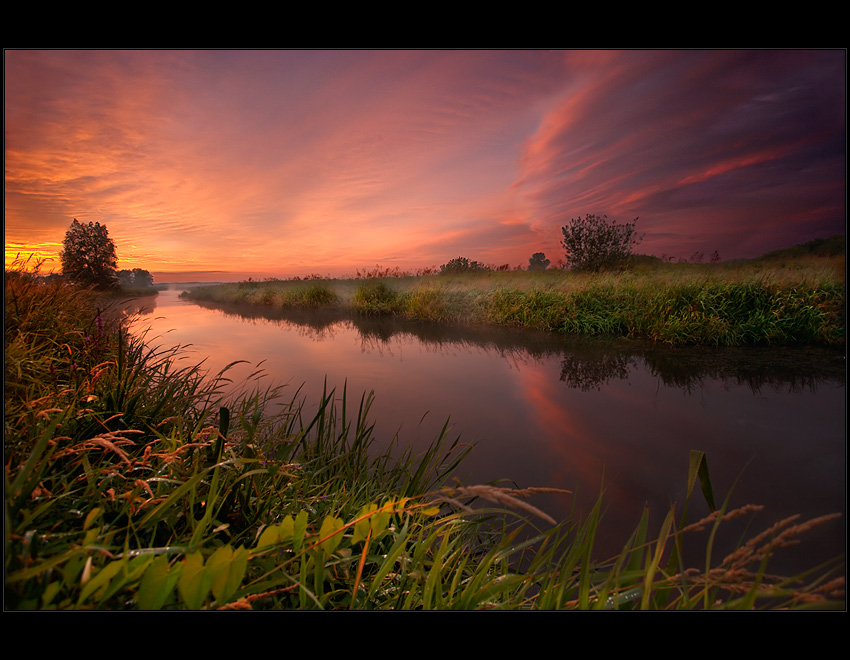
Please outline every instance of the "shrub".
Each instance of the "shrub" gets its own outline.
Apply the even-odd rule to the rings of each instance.
[[[563,239],[562,244],[565,250],[568,264],[572,269],[596,272],[602,270],[619,266],[630,256],[634,247],[640,243],[643,237],[636,234],[635,227],[638,217],[630,223],[620,224],[608,221],[606,216],[587,214],[584,219],[580,218],[571,219],[568,225],[562,227]]]
[[[440,267],[440,274],[446,274],[479,272],[486,270],[488,269],[483,263],[476,261],[471,261],[464,257],[456,257]]]
[[[529,261],[528,271],[541,271],[546,269],[550,264],[550,260],[546,258],[544,253],[540,252],[533,254]]]

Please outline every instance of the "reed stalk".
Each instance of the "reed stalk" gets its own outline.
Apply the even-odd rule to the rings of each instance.
[[[264,373],[256,371],[236,394],[228,394],[228,368],[208,378],[199,365],[181,366],[181,351],[159,348],[146,338],[128,335],[119,317],[108,313],[93,293],[39,280],[26,272],[5,273],[4,507],[5,603],[9,609],[73,610],[290,609],[684,609],[844,607],[842,559],[792,579],[770,575],[769,557],[816,526],[835,520],[785,521],[743,542],[734,554],[696,569],[686,558],[683,539],[693,532],[686,522],[676,523],[672,507],[660,532],[653,539],[645,516],[617,558],[599,560],[594,540],[602,513],[602,498],[587,518],[573,517],[557,524],[525,500],[529,492],[484,485],[452,485],[448,479],[469,448],[443,431],[423,454],[395,445],[386,453],[375,453],[370,408],[373,395],[325,390],[314,412],[298,394],[265,385]],[[722,513],[700,523],[722,534],[721,523],[752,510]]]

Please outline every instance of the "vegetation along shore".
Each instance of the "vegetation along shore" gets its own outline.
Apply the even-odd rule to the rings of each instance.
[[[4,514],[5,605],[10,609],[74,610],[283,609],[710,609],[844,608],[844,557],[794,576],[775,576],[769,568],[772,555],[801,541],[813,526],[843,524],[838,515],[760,525],[759,506],[730,507],[712,488],[705,455],[692,451],[687,500],[665,512],[645,512],[617,557],[599,557],[593,540],[604,508],[603,495],[589,515],[556,522],[526,502],[527,490],[455,483],[450,478],[467,449],[444,431],[422,455],[400,445],[374,457],[369,394],[327,390],[315,406],[249,378],[234,395],[226,371],[207,379],[198,366],[183,366],[179,349],[164,349],[128,332],[120,316],[107,313],[108,295],[56,278],[48,281],[19,268],[5,271]],[[435,321],[524,325],[562,332],[618,333],[676,343],[843,342],[843,271],[838,258],[801,258],[734,265],[650,264],[615,273],[499,272],[351,280],[247,283],[200,289],[191,294],[275,305],[339,305],[364,314],[390,313]],[[735,521],[748,521],[748,531],[734,552],[722,557],[710,553],[715,540],[730,534],[740,537]],[[687,511],[695,497],[708,503],[710,514],[696,521]]]
[[[342,313],[397,316],[412,320],[464,324],[496,324],[578,335],[619,336],[682,345],[694,344],[724,346],[808,344],[841,346],[845,340],[845,275],[844,236],[766,255],[758,259],[728,263],[671,263],[657,258],[633,255],[616,269],[600,272],[551,269],[522,271],[469,267],[416,276],[379,268],[348,280],[311,276],[305,279],[252,281],[195,287],[182,294],[190,300],[211,303],[236,303],[279,308],[335,309]]]

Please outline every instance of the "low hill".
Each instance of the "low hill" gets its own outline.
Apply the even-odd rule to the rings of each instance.
[[[845,247],[846,239],[845,235],[838,235],[828,238],[820,238],[788,248],[780,249],[768,252],[757,259],[766,260],[787,259],[808,256],[830,257],[840,255],[845,253]]]

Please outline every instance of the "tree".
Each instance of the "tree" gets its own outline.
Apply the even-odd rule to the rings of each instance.
[[[133,268],[134,286],[140,288],[152,288],[154,283],[153,277],[148,270],[137,268]]]
[[[136,268],[132,270],[123,269],[117,272],[118,285],[125,289],[146,289],[153,288],[154,280],[150,272],[144,269]]]
[[[483,263],[476,261],[471,261],[464,257],[458,257],[449,261],[447,264],[441,265],[440,272],[446,274],[460,273],[479,272],[488,269]]]
[[[60,255],[63,275],[84,286],[93,286],[104,289],[117,285],[117,260],[114,242],[109,238],[107,227],[98,223],[81,224],[75,219],[66,234],[63,244],[64,248]]]
[[[529,261],[528,271],[541,271],[546,269],[550,265],[550,260],[546,259],[545,254],[541,252],[533,254]]]
[[[134,275],[132,270],[122,269],[117,272],[118,285],[123,288],[128,289],[134,287]]]
[[[563,239],[562,244],[566,252],[567,263],[571,269],[597,272],[603,269],[616,267],[630,256],[634,247],[640,243],[643,237],[636,234],[635,226],[638,218],[630,223],[620,224],[608,221],[607,216],[588,214],[584,219],[580,218],[571,219],[568,225],[562,227]]]

